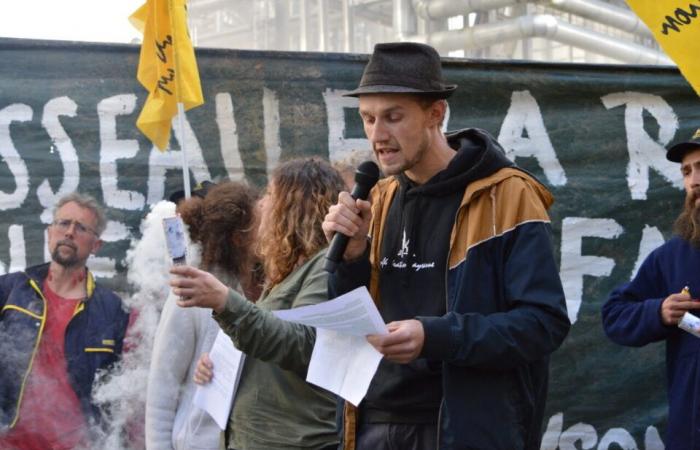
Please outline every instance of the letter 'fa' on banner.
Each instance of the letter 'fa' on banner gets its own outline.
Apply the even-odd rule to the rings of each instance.
[[[700,0],[627,0],[628,5],[651,30],[659,44],[665,52],[678,66],[682,74],[700,96]]]
[[[137,127],[163,152],[169,144],[172,118],[178,113],[178,102],[184,106],[185,111],[204,103],[200,83],[199,75],[193,48],[187,29],[186,0],[147,0],[129,19],[133,25],[143,33],[143,42],[140,53],[137,78],[142,85],[150,92],[137,121]]]

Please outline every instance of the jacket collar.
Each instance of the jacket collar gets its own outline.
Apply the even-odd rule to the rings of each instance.
[[[39,286],[42,286],[48,275],[50,263],[45,263],[34,266],[25,269],[25,274]],[[86,266],[86,276],[85,280],[86,284],[86,299],[91,298],[96,286],[96,284],[92,273]]]

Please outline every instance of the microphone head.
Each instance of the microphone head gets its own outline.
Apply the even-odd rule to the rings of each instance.
[[[359,185],[367,186],[372,187],[378,181],[380,172],[378,167],[376,163],[372,161],[363,161],[357,168],[355,174],[355,183]]]

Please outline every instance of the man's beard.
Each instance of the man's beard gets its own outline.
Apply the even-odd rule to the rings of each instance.
[[[683,210],[674,223],[674,232],[682,238],[690,243],[695,247],[700,248],[700,207],[696,206],[696,201],[700,196],[700,189],[694,189],[686,195],[685,205]]]
[[[70,242],[64,240],[58,242],[51,255],[53,261],[62,266],[66,268],[70,268],[78,266],[80,262],[78,258],[76,245]],[[67,255],[61,254],[58,249],[62,246],[66,246],[72,249],[74,251]]]
[[[417,144],[415,153],[411,159],[406,159],[400,166],[393,168],[388,168],[383,166],[378,156],[376,156],[378,161],[380,162],[380,166],[384,175],[389,176],[398,175],[412,169],[424,159],[428,151],[430,143],[427,137],[423,136],[423,139]],[[403,152],[403,149],[399,147],[399,152]]]

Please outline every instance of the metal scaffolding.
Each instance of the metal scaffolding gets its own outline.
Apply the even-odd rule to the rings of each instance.
[[[628,9],[623,1],[581,0],[189,0],[190,24],[195,45],[205,47],[269,50],[371,53],[374,43],[392,41],[417,41],[431,44],[444,56],[475,58],[515,59],[566,62],[660,64],[673,65],[672,61],[660,50],[647,27]]]

